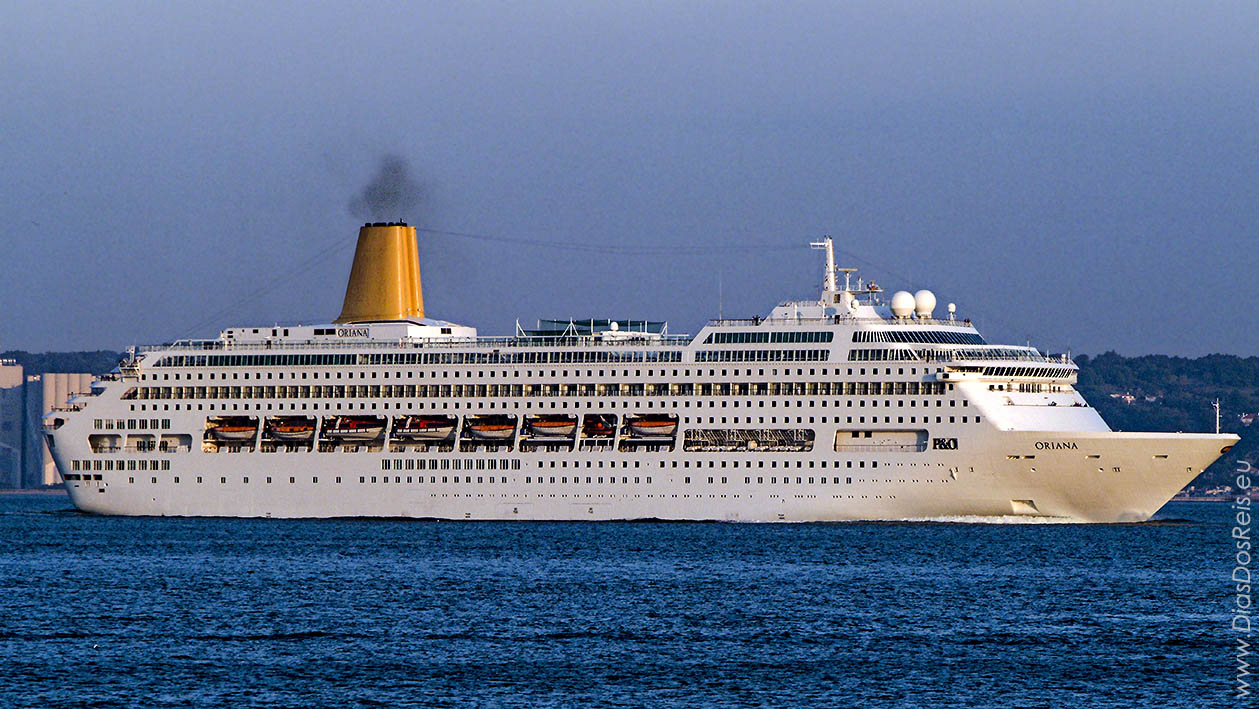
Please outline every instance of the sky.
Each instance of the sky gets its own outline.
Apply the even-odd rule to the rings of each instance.
[[[823,261],[807,242],[831,234],[847,264],[888,290],[929,288],[994,340],[1074,353],[1259,354],[1259,67],[1259,2],[1109,2],[584,2],[0,3],[0,349],[79,350],[215,336],[224,327],[331,321],[339,313],[358,228],[365,218],[404,219],[421,229],[419,248],[426,314],[502,335],[542,318],[607,317],[669,320],[670,333],[698,332],[708,318],[764,315],[780,300],[817,297]],[[364,216],[364,191],[384,166],[404,170],[413,187],[395,213]]]

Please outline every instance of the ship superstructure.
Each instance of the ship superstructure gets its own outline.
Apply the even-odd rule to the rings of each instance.
[[[1095,521],[1143,521],[1239,439],[1232,435],[1113,432],[1074,388],[1078,368],[1067,356],[1046,356],[1033,347],[991,344],[949,303],[939,319],[931,291],[885,293],[850,270],[836,267],[831,239],[815,243],[827,259],[819,298],[781,303],[764,318],[712,320],[694,336],[669,334],[666,323],[641,320],[548,320],[505,337],[480,337],[474,328],[424,317],[413,228],[400,223],[363,226],[341,317],[327,325],[227,328],[216,338],[135,349],[119,368],[45,419],[48,443],[76,507],[100,514],[147,515],[565,520],[666,519],[764,521],[899,519],[1024,515]]]

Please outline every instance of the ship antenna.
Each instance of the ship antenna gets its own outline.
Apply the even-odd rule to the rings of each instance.
[[[1215,414],[1215,433],[1218,435],[1220,432],[1220,401],[1218,398],[1213,401],[1213,406]]]

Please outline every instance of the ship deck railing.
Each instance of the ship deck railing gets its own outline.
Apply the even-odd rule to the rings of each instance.
[[[946,351],[920,351],[919,354],[922,361],[930,363],[943,363],[965,365],[970,364],[979,365],[1004,362],[1019,361],[1063,366],[1068,367],[1075,366],[1072,361],[1054,358],[1050,358],[1038,353],[991,353],[981,357],[967,356],[957,357]]]
[[[848,324],[911,327],[928,325],[973,328],[972,322],[968,319],[909,318],[905,319],[872,317],[854,317],[843,314],[831,316],[755,317],[751,318],[724,318],[708,320],[708,325],[716,327],[737,326],[790,325],[806,323],[811,324]]]
[[[323,340],[235,342],[217,339],[211,340],[183,340],[168,344],[138,346],[137,351],[143,353],[161,351],[256,351],[397,349],[452,348],[505,349],[575,347],[636,349],[676,348],[689,345],[693,338],[688,335],[670,335],[645,338],[606,339],[588,336],[568,337],[405,338],[394,340],[356,340],[334,341]]]

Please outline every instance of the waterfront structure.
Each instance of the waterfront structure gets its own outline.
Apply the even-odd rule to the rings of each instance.
[[[0,488],[8,489],[22,487],[22,462],[23,434],[26,420],[24,374],[22,366],[13,360],[0,359]]]
[[[480,337],[472,327],[424,317],[413,228],[398,223],[362,227],[342,314],[328,325],[228,328],[216,338],[134,349],[113,374],[44,419],[49,444],[76,507],[103,514],[305,517],[362,516],[542,520],[680,519],[758,521],[901,519],[1020,515],[1104,521],[1144,520],[1239,439],[1232,435],[1113,432],[1074,388],[1078,368],[1067,356],[1047,356],[1032,347],[989,343],[950,303],[938,318],[934,293],[885,292],[835,264],[831,239],[813,244],[825,252],[826,264],[818,298],[780,303],[764,318],[712,320],[693,337],[670,334],[664,322],[606,319],[548,320],[505,337]]]
[[[46,414],[61,406],[74,395],[89,391],[95,375],[84,373],[54,373],[26,374],[21,364],[13,360],[1,360],[0,365],[0,488],[31,488],[60,485],[62,480],[41,431],[41,421]]]
[[[33,435],[29,445],[31,451],[29,463],[24,466],[24,487],[53,486],[63,482],[44,437],[40,433],[40,421],[47,415],[64,406],[66,402],[77,394],[89,392],[96,375],[85,373],[47,372],[27,377],[28,411],[31,417],[27,429]]]

